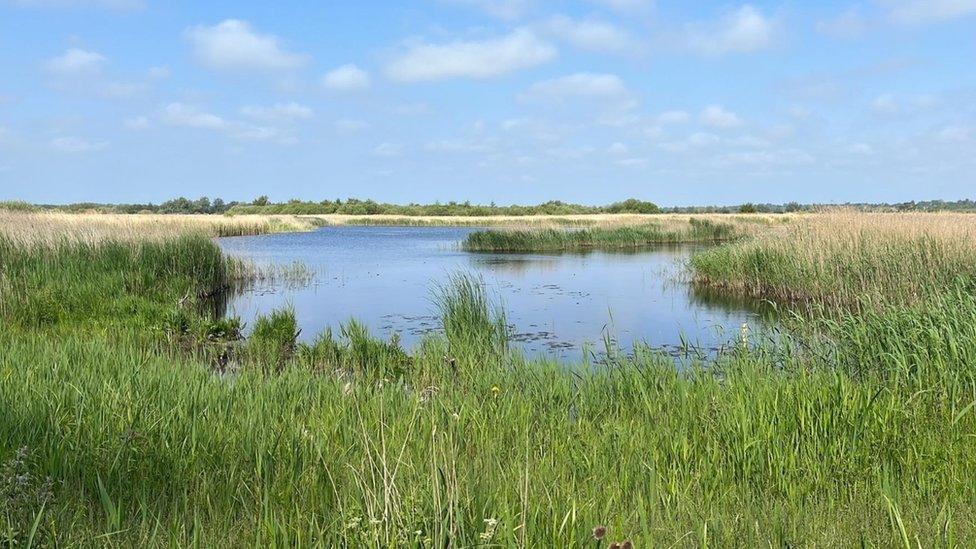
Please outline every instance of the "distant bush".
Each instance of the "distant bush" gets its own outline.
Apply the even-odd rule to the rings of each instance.
[[[37,211],[41,209],[34,205],[24,201],[19,201],[13,200],[11,201],[0,201],[0,210],[30,212]]]

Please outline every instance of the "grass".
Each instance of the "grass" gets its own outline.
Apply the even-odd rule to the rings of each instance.
[[[494,252],[571,251],[598,249],[610,250],[635,249],[656,244],[669,244],[728,241],[742,237],[753,224],[739,220],[719,221],[707,218],[690,217],[686,220],[646,223],[640,225],[606,226],[589,227],[576,230],[549,229],[533,230],[483,230],[469,234],[462,245],[465,250]]]
[[[593,546],[592,528],[607,525],[607,542],[631,539],[639,546],[746,546],[761,545],[970,546],[976,538],[976,488],[967,480],[976,465],[976,369],[976,300],[963,282],[937,279],[915,300],[891,300],[883,311],[866,307],[844,307],[829,317],[798,318],[791,334],[758,346],[744,346],[679,371],[668,358],[639,347],[631,357],[613,352],[607,365],[567,367],[544,360],[528,360],[505,344],[504,315],[478,280],[459,274],[433,294],[445,329],[410,351],[372,337],[354,321],[309,343],[296,342],[297,322],[288,310],[259,321],[248,341],[235,341],[234,326],[219,325],[196,311],[228,267],[212,242],[199,235],[157,244],[152,256],[132,240],[42,247],[10,243],[0,256],[1,272],[18,271],[3,299],[29,300],[37,288],[56,286],[109,301],[34,326],[5,309],[0,320],[0,487],[0,540],[17,544],[142,546],[341,545],[396,546]],[[126,284],[157,264],[167,265],[150,286]],[[212,269],[178,256],[191,249],[214,259]]]

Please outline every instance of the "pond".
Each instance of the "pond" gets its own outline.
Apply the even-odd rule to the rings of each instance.
[[[286,306],[294,308],[303,340],[310,341],[327,327],[337,328],[352,317],[364,323],[374,335],[388,337],[397,332],[405,348],[412,348],[425,334],[440,327],[432,296],[438,283],[444,283],[452,273],[462,271],[481,277],[493,296],[504,306],[516,342],[529,354],[542,354],[570,360],[603,351],[608,336],[622,349],[641,342],[675,354],[710,353],[739,338],[743,323],[754,331],[764,325],[764,313],[752,303],[704,294],[682,279],[684,264],[694,246],[663,246],[630,253],[599,252],[563,254],[511,253],[468,253],[458,245],[473,228],[450,227],[377,227],[339,226],[307,232],[218,239],[227,254],[247,259],[258,265],[288,265],[299,261],[312,272],[311,280],[301,284],[282,282],[261,283],[230,296],[223,313],[240,317],[249,326],[256,317]]]

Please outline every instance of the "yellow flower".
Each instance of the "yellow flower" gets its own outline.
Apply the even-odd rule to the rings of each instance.
[[[501,389],[496,385],[491,388],[492,395],[497,398],[501,392]]]

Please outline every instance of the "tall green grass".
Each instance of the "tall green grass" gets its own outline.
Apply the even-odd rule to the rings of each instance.
[[[543,251],[574,251],[596,249],[635,249],[656,244],[667,244],[726,241],[741,237],[743,233],[734,224],[703,219],[691,218],[689,223],[679,226],[656,223],[634,226],[610,227],[594,227],[571,230],[550,229],[526,230],[487,229],[469,234],[463,242],[462,247],[469,251],[518,252]]]
[[[505,345],[504,317],[478,280],[460,275],[434,293],[444,328],[411,351],[372,337],[354,321],[307,344],[297,340],[294,314],[285,311],[260,322],[247,342],[208,342],[233,356],[217,368],[198,347],[161,346],[150,325],[162,326],[187,289],[208,287],[210,270],[176,257],[187,243],[150,262],[169,280],[106,296],[112,300],[142,302],[128,313],[117,304],[86,321],[83,309],[73,307],[67,321],[24,327],[20,315],[0,314],[0,465],[0,487],[19,481],[17,492],[0,489],[0,539],[9,544],[148,546],[352,546],[594,546],[592,528],[606,524],[609,541],[633,540],[637,546],[971,545],[976,538],[976,488],[968,479],[976,464],[976,301],[963,285],[875,313],[841,312],[829,318],[799,319],[794,333],[756,347],[741,346],[712,360],[677,369],[671,359],[641,348],[598,365],[565,365],[524,357]],[[108,260],[119,252],[111,245],[91,251],[89,269],[49,251],[37,265],[51,265],[123,290],[111,274],[143,281],[137,246],[120,262]],[[57,269],[21,268],[45,288],[44,275],[85,287]],[[41,260],[14,256],[30,251],[8,250],[3,267]],[[9,287],[4,299],[33,294],[33,284]],[[181,308],[189,323],[200,322],[194,309]]]

